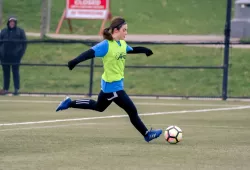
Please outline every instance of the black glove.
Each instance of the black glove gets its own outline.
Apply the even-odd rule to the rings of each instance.
[[[68,66],[69,70],[73,70],[73,69],[77,64],[74,60],[70,60],[68,63]]]
[[[145,47],[131,47],[134,49],[131,51],[126,52],[129,54],[130,54],[145,53],[147,57],[148,56],[149,56],[153,54],[152,50],[149,49]]]
[[[151,56],[153,54],[152,50],[148,49],[146,51],[146,55],[149,56]]]

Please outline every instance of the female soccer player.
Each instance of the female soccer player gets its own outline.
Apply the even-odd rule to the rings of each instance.
[[[124,77],[124,73],[126,54],[145,53],[147,57],[154,53],[149,49],[144,47],[131,47],[127,45],[124,39],[127,34],[128,27],[126,22],[122,17],[117,17],[112,20],[110,27],[104,29],[103,34],[104,40],[96,45],[90,49],[84,52],[74,59],[68,62],[68,66],[71,71],[78,63],[96,57],[100,57],[103,61],[104,73],[102,74],[101,85],[101,90],[98,96],[97,101],[89,99],[81,99],[72,101],[68,96],[57,107],[56,111],[63,110],[70,108],[89,109],[97,111],[102,112],[114,101],[117,105],[125,110],[129,117],[131,122],[134,126],[144,137],[145,141],[149,142],[154,139],[159,137],[162,133],[162,129],[152,130],[148,130],[138,115],[137,110],[134,104],[124,90],[124,84],[123,86]]]

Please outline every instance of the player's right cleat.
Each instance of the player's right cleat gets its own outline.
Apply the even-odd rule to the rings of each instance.
[[[61,110],[65,110],[69,108],[71,101],[70,97],[66,97],[58,106],[56,110],[56,112]]]
[[[162,130],[160,129],[154,130],[150,129],[152,130],[149,130],[144,138],[146,142],[150,142],[152,140],[157,138],[162,134]]]

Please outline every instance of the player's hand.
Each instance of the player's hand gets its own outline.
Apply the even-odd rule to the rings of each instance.
[[[68,66],[69,70],[73,70],[73,69],[76,65],[72,60],[68,62]]]
[[[152,55],[153,54],[152,50],[148,49],[146,49],[146,53],[145,53],[147,57]]]

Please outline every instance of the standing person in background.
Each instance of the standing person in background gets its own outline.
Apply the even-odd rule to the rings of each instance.
[[[20,87],[20,82],[19,65],[24,54],[26,50],[27,45],[26,43],[12,42],[7,42],[3,43],[0,43],[0,60],[2,64],[3,76],[3,88],[4,89],[0,90],[0,95],[4,95],[8,93],[9,88],[10,84],[10,73],[12,67],[13,78],[14,84],[14,95],[18,95]],[[2,30],[1,31],[0,36],[0,40],[26,40],[26,38],[25,31],[17,26],[17,19],[14,17],[9,17],[8,21],[7,22],[7,27]]]

